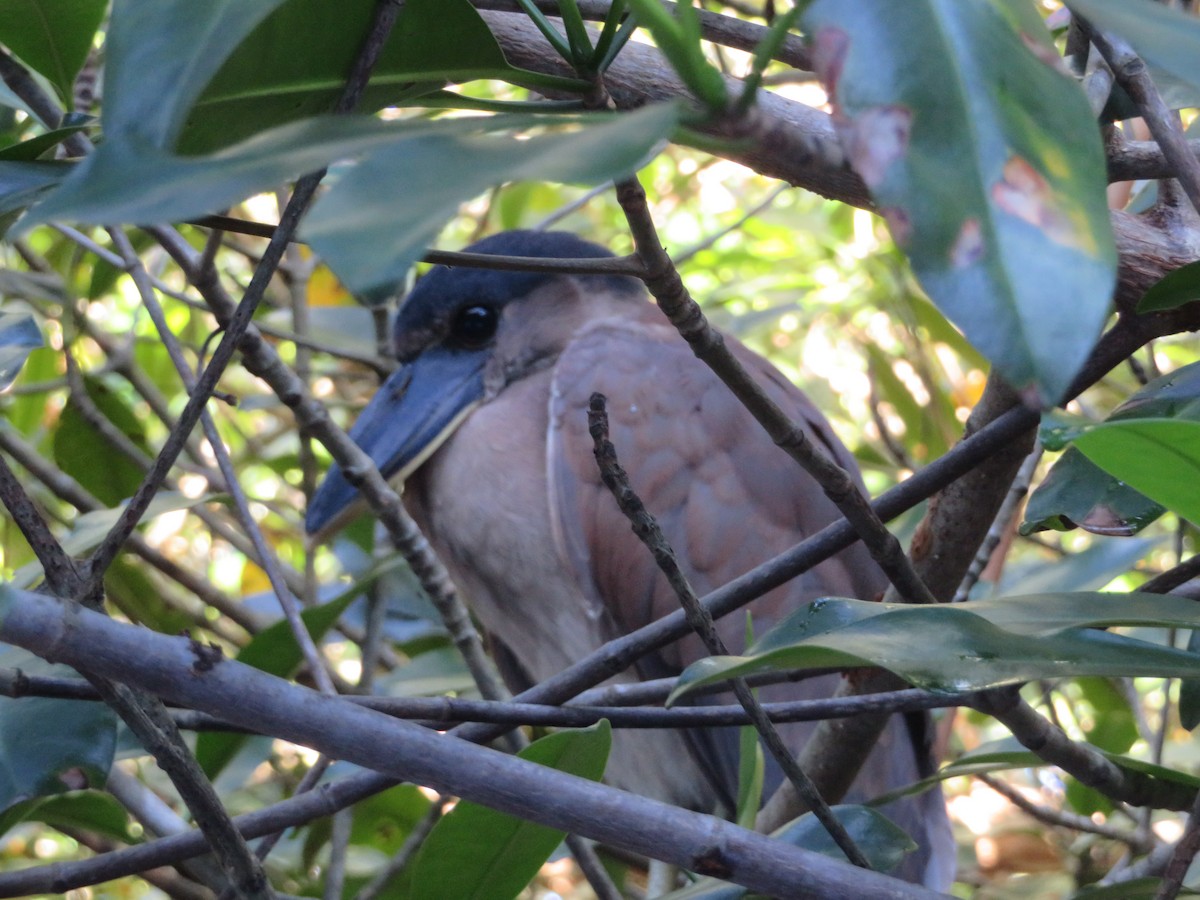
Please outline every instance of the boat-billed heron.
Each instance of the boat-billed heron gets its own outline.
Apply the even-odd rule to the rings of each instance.
[[[697,593],[703,595],[821,529],[840,515],[815,482],[778,448],[709,369],[696,359],[635,278],[613,275],[562,275],[439,266],[422,278],[401,306],[393,330],[400,364],[357,420],[351,434],[387,477],[403,481],[403,501],[449,567],[517,688],[547,678],[616,637],[674,610],[678,601],[600,481],[587,428],[587,399],[596,390],[607,396],[612,439],[636,491],[663,528]],[[618,734],[605,779],[619,787],[701,811],[730,810],[737,787],[737,728],[695,732],[641,731]],[[758,635],[799,604],[827,595],[875,599],[885,585],[880,572],[859,544],[757,600],[750,608]],[[905,863],[904,877],[945,888],[953,860],[943,799],[937,789],[886,810],[921,846]],[[909,784],[927,772],[928,756],[912,722],[896,715],[851,792],[863,800]],[[809,400],[768,362],[727,336],[736,356],[782,408],[808,428],[811,438],[843,466],[856,472],[853,459]],[[477,253],[550,258],[610,257],[608,250],[566,233],[517,231],[492,236],[466,249]],[[328,531],[357,495],[335,466],[311,502],[306,523],[309,532]],[[704,652],[693,637],[642,660],[628,680],[674,675]],[[829,696],[838,679],[829,677],[763,689],[764,700]],[[745,618],[731,615],[721,626],[727,645],[741,647]],[[798,748],[813,725],[783,725],[785,739]],[[767,790],[780,779],[772,765]]]

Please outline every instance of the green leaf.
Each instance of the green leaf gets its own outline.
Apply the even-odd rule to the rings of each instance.
[[[910,836],[881,813],[872,808],[859,805],[836,805],[832,810],[845,827],[853,841],[863,852],[873,869],[886,873],[895,868],[916,845]],[[847,859],[825,828],[812,813],[806,813],[794,822],[775,832],[773,836],[790,844],[838,859]]]
[[[335,5],[319,0],[289,0],[264,19],[226,60],[190,111],[176,146],[180,153],[204,153],[231,144],[271,127],[332,111],[369,26],[376,4],[373,0],[346,0]],[[510,66],[486,23],[466,0],[408,0],[372,70],[371,80],[358,105],[361,110],[372,110],[438,89],[445,81],[458,82],[487,78],[529,83],[543,81],[541,76]],[[557,79],[560,87],[576,83],[569,79]]]
[[[24,141],[0,149],[0,160],[7,161],[34,161],[72,135],[83,130],[86,126],[77,124],[48,131]]]
[[[1176,308],[1190,302],[1200,299],[1200,260],[1183,266],[1170,272],[1149,288],[1138,303],[1137,312],[1146,313]]]
[[[918,607],[835,598],[820,599],[789,616],[742,656],[714,657],[698,661],[683,671],[671,696],[671,703],[698,686],[759,671],[873,665],[888,669],[919,687],[934,691],[973,690],[1043,678],[1085,675],[1181,677],[1200,673],[1200,660],[1189,653],[1093,629],[1115,625],[1200,627],[1200,612],[1192,602],[1176,597],[1141,594],[1072,593],[1028,596],[937,607]]]
[[[110,794],[97,790],[82,790],[63,793],[26,802],[15,807],[5,815],[4,820],[19,807],[25,807],[19,821],[38,821],[59,829],[84,830],[125,843],[138,843],[137,838],[130,832],[128,814],[124,807]],[[7,826],[0,823],[0,834]]]
[[[22,802],[86,786],[101,786],[105,783],[115,749],[117,721],[114,712],[102,703],[33,697],[18,699],[0,698],[0,813],[0,833],[31,812],[32,807],[13,808]],[[30,673],[61,676],[78,674],[66,666],[52,666],[31,655],[19,660],[19,667]],[[8,587],[0,585],[0,594],[7,594]]]
[[[910,2],[815,0],[801,18],[814,47],[817,68],[836,105],[842,143],[851,164],[865,182],[927,293],[1010,382],[1022,389],[1034,387],[1045,405],[1057,403],[1092,347],[1106,316],[1116,272],[1116,256],[1105,200],[1105,168],[1099,133],[1079,86],[1059,68],[1057,53],[1038,14],[1023,0],[965,4],[954,0],[914,0]]]
[[[462,801],[436,825],[421,849],[413,876],[412,896],[456,900],[460,898],[487,898],[497,900],[514,897],[526,886],[564,837],[563,832],[525,821],[467,801]],[[595,781],[602,777],[611,745],[611,729],[606,719],[587,729],[557,732],[535,742],[519,754],[524,759]]]
[[[1181,12],[1147,0],[1069,0],[1067,5],[1090,20],[1101,29],[1115,32],[1127,40],[1147,63],[1190,88],[1191,93],[1187,100],[1180,98],[1172,102],[1180,105],[1193,105],[1200,93],[1200,60],[1197,56],[1197,48],[1200,44],[1200,21]],[[1160,73],[1154,72],[1156,82],[1160,80]]]
[[[147,149],[167,150],[172,147],[190,109],[217,70],[242,39],[283,0],[209,0],[200,8],[191,0],[114,0],[106,41],[103,122],[106,142],[131,142]]]
[[[102,20],[107,7],[107,0],[8,0],[0,5],[0,41],[27,64],[53,84],[67,109],[73,106],[73,84],[91,49],[94,35]]]
[[[1043,483],[1031,496],[1021,532],[1026,534],[1047,528],[1065,530],[1077,524],[1094,533],[1122,535],[1135,533],[1164,512],[1164,506],[1134,488],[1138,486],[1117,473],[1107,471],[1078,449],[1071,448],[1057,461]],[[1114,410],[1105,421],[1110,423],[1159,418],[1200,421],[1200,364],[1193,363],[1151,381]],[[1049,449],[1059,449],[1094,426],[1089,420],[1055,413],[1044,418],[1041,431],[1042,444]]]
[[[1076,527],[1097,535],[1133,536],[1166,512],[1164,507],[1107,473],[1076,448],[1069,448],[1055,463],[1029,498],[1020,531],[1023,536],[1045,530],[1068,531]]]
[[[1076,680],[1084,699],[1091,707],[1094,714],[1086,721],[1080,722],[1087,740],[1092,744],[1106,751],[1119,754],[1127,752],[1139,738],[1135,719],[1127,698],[1106,678],[1081,678]]]
[[[493,185],[509,181],[536,180],[596,183],[630,174],[645,160],[656,144],[672,132],[679,114],[674,104],[656,104],[633,113],[576,122],[576,131],[538,135],[527,139],[457,133],[428,133],[378,151],[346,173],[315,206],[301,226],[301,233],[352,292],[373,297],[387,296],[460,204]]]
[[[71,399],[63,409],[53,440],[53,453],[56,464],[108,507],[114,506],[132,495],[141,483],[144,474],[142,468],[112,445],[80,410],[77,403]],[[84,382],[87,395],[92,404],[114,430],[119,431],[149,456],[142,422],[124,398],[107,387],[100,379],[85,375]]]
[[[303,656],[287,620],[280,620],[256,635],[237,655],[237,661],[280,677],[289,677],[301,664]],[[249,737],[243,734],[216,732],[202,732],[197,738],[195,755],[203,770],[210,779],[215,778],[234,757]],[[302,611],[301,618],[314,642],[319,642],[357,595],[347,592],[334,601]]]
[[[44,346],[44,341],[38,323],[32,313],[0,310],[0,391],[7,389],[16,378],[32,350]]]
[[[1074,438],[1074,446],[1107,472],[1186,519],[1200,523],[1200,422],[1174,419],[1137,419],[1100,423],[1083,430]]]

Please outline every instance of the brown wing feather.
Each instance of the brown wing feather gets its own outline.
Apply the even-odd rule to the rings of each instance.
[[[628,632],[676,609],[679,603],[600,481],[587,430],[586,413],[589,395],[596,390],[607,396],[610,436],[638,494],[664,530],[697,594],[702,596],[838,519],[835,507],[806,473],[779,449],[725,387],[667,325],[639,321],[605,321],[588,326],[572,341],[555,365],[550,411],[547,469],[556,536],[589,596],[606,608],[613,631]],[[877,599],[886,581],[860,543],[751,604],[755,633],[760,635],[798,605],[826,595]],[[954,857],[943,799],[939,790],[889,805],[887,811],[922,847],[904,863],[903,875],[941,887],[949,883]],[[846,799],[863,800],[911,783],[926,773],[927,758],[903,717],[895,716]],[[846,468],[856,472],[853,459],[809,400],[767,362],[729,338],[735,353],[784,411],[809,429],[811,437]],[[737,729],[709,729],[688,734],[688,745],[722,801],[729,805],[737,789]],[[670,676],[706,653],[697,638],[689,637],[640,663],[642,677]],[[832,695],[838,683],[835,676],[764,688],[759,695],[768,701]],[[718,626],[733,653],[743,648],[744,617],[734,614]],[[797,750],[815,726],[807,722],[781,726],[785,741]]]
[[[580,576],[608,606],[621,631],[633,630],[677,608],[677,601],[600,481],[587,432],[586,411],[589,394],[597,390],[607,395],[611,438],[635,489],[661,525],[698,594],[704,595],[836,520],[837,511],[813,481],[775,445],[725,387],[668,327],[610,321],[590,326],[571,343],[554,368],[548,467],[554,483],[552,497],[570,558]],[[823,595],[874,597],[883,585],[877,569],[859,546],[754,603],[755,632],[760,633],[797,605]],[[735,352],[784,409],[811,429],[814,439],[829,448],[844,465],[854,465],[811,403],[766,362],[738,345]],[[694,640],[663,655],[670,668],[682,667],[704,653]],[[741,617],[733,617],[727,629],[732,648],[740,648]]]

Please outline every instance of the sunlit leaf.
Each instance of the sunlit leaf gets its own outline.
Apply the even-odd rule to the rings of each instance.
[[[1021,531],[1026,534],[1047,528],[1065,530],[1077,525],[1098,534],[1128,535],[1136,532],[1157,518],[1168,504],[1140,489],[1136,481],[1101,464],[1081,447],[1068,449],[1030,499]],[[1134,422],[1145,419],[1176,419],[1200,422],[1200,364],[1193,363],[1152,380],[1119,406],[1105,421],[1109,423]],[[1041,432],[1043,445],[1050,449],[1059,449],[1093,427],[1090,421],[1060,414],[1045,417]]]
[[[1035,387],[1045,405],[1057,403],[1091,348],[1106,317],[1115,274],[1116,257],[1105,199],[1105,168],[1098,130],[1078,85],[1061,68],[1057,52],[1035,10],[1022,0],[983,3],[931,0],[908,2],[815,0],[801,19],[814,49],[816,68],[835,102],[841,141],[853,168],[862,177],[927,293],[1017,388]]]
[[[937,607],[918,607],[834,598],[819,600],[789,616],[743,655],[700,659],[683,672],[672,695],[672,701],[701,685],[759,671],[798,668],[877,666],[891,670],[920,688],[937,691],[978,689],[1044,678],[1086,675],[1179,677],[1200,674],[1200,661],[1189,653],[1093,629],[1116,625],[1200,627],[1200,610],[1183,598],[1156,595],[1075,593],[1000,599]]]
[[[513,898],[526,886],[564,837],[563,832],[516,818],[467,801],[462,801],[437,824],[423,845],[413,877],[413,897],[462,898]],[[546,736],[519,753],[523,759],[596,781],[603,775],[611,744],[611,729],[606,719],[589,728],[559,732]]]

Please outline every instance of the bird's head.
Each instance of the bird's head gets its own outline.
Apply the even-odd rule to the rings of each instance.
[[[617,304],[642,301],[645,293],[639,280],[622,275],[571,275],[477,268],[437,266],[421,279],[402,304],[394,323],[393,340],[400,367],[387,379],[360,416],[349,434],[389,480],[402,481],[435,452],[477,406],[496,396],[507,385],[552,363],[583,322]],[[467,252],[505,256],[571,259],[612,258],[607,249],[566,232],[509,231],[467,246]],[[345,519],[359,494],[335,463],[309,505],[305,525],[309,534],[327,531]]]

